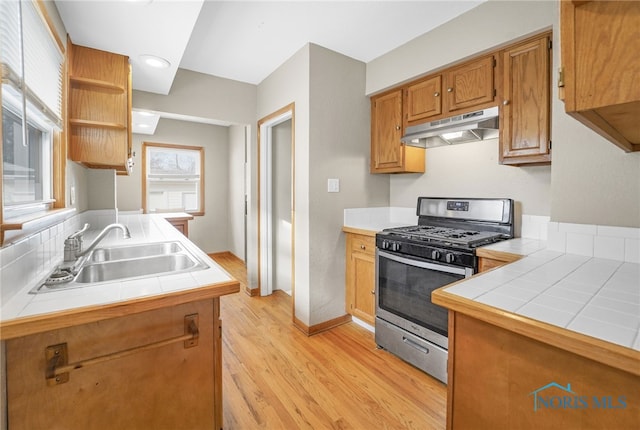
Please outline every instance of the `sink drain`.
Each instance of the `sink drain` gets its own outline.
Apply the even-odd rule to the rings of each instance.
[[[59,270],[54,272],[46,279],[44,284],[48,286],[63,283],[70,282],[73,278],[73,274],[67,271]]]

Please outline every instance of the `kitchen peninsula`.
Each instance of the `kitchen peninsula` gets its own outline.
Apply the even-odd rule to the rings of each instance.
[[[540,250],[509,264],[435,291],[432,296],[433,302],[449,309],[449,342],[447,428],[591,428],[596,429],[621,428],[638,428],[640,421],[640,342],[638,334],[637,302],[616,300],[610,297],[637,299],[640,272],[638,263],[590,257],[549,250]]]
[[[7,412],[9,425],[24,428],[104,428],[105,423],[116,428],[222,428],[221,343],[220,296],[239,291],[240,284],[159,215],[124,215],[117,220],[130,227],[132,239],[125,241],[121,239],[106,241],[101,246],[138,245],[172,241],[192,253],[202,264],[200,270],[98,283],[84,287],[34,294],[30,293],[37,282],[26,285],[2,306],[0,333],[6,359],[6,404],[2,406]]]

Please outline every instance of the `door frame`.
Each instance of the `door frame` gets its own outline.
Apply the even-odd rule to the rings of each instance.
[[[257,220],[258,224],[258,293],[263,296],[263,285],[271,295],[270,285],[264,286],[263,282],[270,275],[269,271],[271,256],[269,244],[271,243],[271,228],[269,228],[269,221],[271,217],[271,201],[269,197],[271,182],[268,166],[272,164],[271,155],[271,128],[287,120],[291,120],[291,285],[292,307],[295,307],[295,103],[291,103],[259,120],[257,128],[257,172],[258,184],[257,188],[258,202]]]

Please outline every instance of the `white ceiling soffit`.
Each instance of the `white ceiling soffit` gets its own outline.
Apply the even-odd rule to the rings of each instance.
[[[115,1],[81,0],[59,0],[55,2],[66,29],[74,44],[85,46],[129,56],[132,69],[134,89],[166,95],[169,91],[202,6],[203,0],[171,1],[167,0]],[[151,54],[169,60],[170,66],[165,69],[153,69],[143,63],[139,56]]]
[[[56,5],[73,43],[129,56],[133,69],[133,89],[167,95],[169,92],[178,67],[212,75],[254,84],[258,84],[307,43],[311,42],[364,62],[368,62],[423,34],[482,3],[487,0],[353,1],[275,1],[151,0],[107,1],[93,0],[55,0]],[[171,66],[166,69],[152,69],[142,63],[139,55],[157,55],[168,60]]]
[[[227,127],[233,124],[231,122],[199,117],[185,115],[165,112],[145,110],[134,108],[132,110],[132,133],[137,134],[154,135],[159,122],[161,118],[182,121],[192,122]]]
[[[255,84],[259,83],[307,43],[311,42],[366,63],[425,33],[484,2],[485,0],[467,1],[449,0],[395,1],[304,1],[293,2],[253,1],[207,1],[203,6],[179,67],[199,72]]]

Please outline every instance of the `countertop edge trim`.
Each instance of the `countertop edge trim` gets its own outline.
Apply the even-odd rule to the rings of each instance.
[[[0,340],[6,340],[38,333],[109,319],[115,318],[201,300],[215,298],[225,295],[240,292],[240,283],[236,279],[187,290],[177,291],[165,294],[140,298],[125,302],[117,302],[77,308],[66,311],[35,315],[31,317],[22,317],[0,323]]]
[[[496,260],[503,261],[507,263],[514,262],[524,257],[525,256],[516,253],[487,249],[481,247],[476,250],[476,256],[478,257],[495,259]]]
[[[368,236],[375,237],[377,231],[358,228],[353,227],[343,226],[342,229],[343,232],[348,233],[359,234]]]
[[[507,330],[583,357],[635,375],[640,377],[640,351],[638,351],[555,326],[483,304],[474,301],[445,291],[449,286],[438,289],[432,293],[432,301],[436,304]]]

